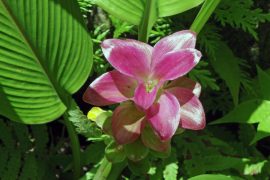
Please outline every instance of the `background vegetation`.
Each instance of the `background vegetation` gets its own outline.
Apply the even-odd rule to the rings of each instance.
[[[114,164],[107,179],[164,179],[169,180],[190,178],[195,179],[268,179],[270,175],[270,90],[270,51],[270,4],[268,0],[222,0],[213,13],[211,17],[199,33],[197,47],[202,51],[203,59],[196,68],[189,73],[189,77],[201,83],[203,88],[201,100],[207,113],[207,128],[202,131],[187,131],[173,138],[171,153],[166,156],[155,154],[136,164],[128,162]],[[4,116],[0,118],[0,176],[2,180],[23,179],[71,179],[73,166],[71,152],[72,148],[66,127],[66,121],[62,119],[43,125],[25,125],[7,120]],[[93,66],[88,80],[73,97],[79,106],[82,112],[70,103],[73,108],[67,115],[79,134],[81,164],[83,168],[80,179],[93,179],[95,174],[100,173],[100,165],[104,160],[104,153],[108,157],[114,156],[116,160],[121,159],[121,152],[111,152],[108,143],[108,139],[95,124],[84,116],[91,108],[90,104],[85,104],[81,98],[84,91],[92,80],[112,68],[105,60],[100,48],[100,43],[107,38],[128,38],[137,39],[137,26],[131,22],[123,21],[117,17],[117,14],[110,13],[102,6],[98,6],[91,0],[77,0],[84,18],[81,23],[85,23],[93,41]],[[167,17],[158,17],[149,34],[149,43],[153,45],[161,38],[174,32],[189,28],[202,6],[198,6],[182,13]],[[63,86],[72,93],[81,86],[73,87],[61,80]],[[112,111],[113,106],[105,108]],[[84,57],[88,55],[85,49]]]

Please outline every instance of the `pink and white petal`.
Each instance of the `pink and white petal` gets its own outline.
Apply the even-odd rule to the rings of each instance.
[[[173,80],[188,73],[190,70],[194,68],[199,61],[202,55],[201,55],[200,51],[199,51],[195,49],[184,49],[182,50],[176,51],[168,53],[156,64],[153,67],[152,73],[153,73],[154,78],[161,80]]]
[[[158,89],[158,87],[157,86],[153,88],[150,92],[147,92],[145,85],[142,83],[136,88],[134,96],[134,100],[135,104],[144,110],[147,110],[154,102],[155,101]]]
[[[86,102],[96,106],[103,106],[117,103],[128,100],[129,98],[133,97],[134,91],[137,84],[136,80],[129,77],[118,72],[118,71],[114,70],[106,73],[102,75],[93,82],[90,85],[87,89],[83,96],[83,100]]]
[[[180,77],[174,80],[168,84],[165,88],[166,89],[172,88],[174,87],[185,88],[190,89],[193,93],[194,94],[198,97],[200,96],[201,91],[201,87],[200,83],[194,81],[188,78],[183,76],[184,77]]]
[[[172,89],[168,89],[168,91],[175,95],[175,96],[179,101],[181,105],[181,118],[180,127],[187,129],[195,130],[199,130],[204,128],[206,124],[205,113],[202,105],[200,101],[196,95],[194,95],[190,89],[180,88],[170,88]]]
[[[113,135],[115,139],[118,144],[126,144],[134,142],[140,135],[142,130],[144,126],[144,113],[138,110],[134,104],[130,102],[127,102],[122,104],[115,109],[113,113],[112,120],[112,129]]]
[[[153,54],[153,59],[154,61],[158,61],[162,56],[169,52],[173,51],[177,51],[182,49],[191,48],[195,48],[196,40],[196,33],[189,30],[182,30],[184,31],[180,31],[161,39],[154,47]]]
[[[115,69],[124,74],[138,79],[140,80],[145,78],[149,73],[151,61],[152,52],[153,48],[149,45],[135,40],[126,40],[112,39],[108,39],[104,41],[103,41],[101,46],[103,51],[104,55],[108,61]]]
[[[157,103],[153,104],[146,112],[147,116],[146,116],[153,128],[157,133],[163,141],[169,140],[174,134],[176,131],[179,125],[180,119],[180,106],[178,101],[176,97],[172,94],[168,92],[164,92],[160,97]]]

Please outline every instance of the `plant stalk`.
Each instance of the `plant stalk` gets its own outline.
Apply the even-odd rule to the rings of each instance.
[[[127,162],[125,161],[115,164],[113,164],[111,171],[107,178],[109,180],[115,180],[119,179],[119,177],[124,168],[127,166]]]
[[[190,29],[198,34],[201,30],[212,14],[220,2],[220,0],[205,0],[205,1],[197,16],[196,17],[191,26]]]
[[[78,136],[73,125],[69,120],[69,116],[68,111],[72,109],[72,108],[76,108],[76,104],[72,98],[69,103],[68,109],[67,110],[64,114],[63,116],[64,118],[64,122],[67,128],[67,131],[71,142],[71,146],[73,158],[73,159],[74,179],[76,180],[80,178],[81,174],[81,164],[80,149],[80,145],[79,141]]]
[[[93,179],[94,180],[107,180],[107,178],[110,173],[112,167],[112,163],[107,160],[106,157],[104,157],[101,162],[101,164],[96,173]]]
[[[157,10],[156,5],[157,1],[155,0],[146,0],[145,3],[145,7],[142,19],[141,18],[141,22],[139,26],[138,33],[138,40],[144,42],[148,42],[148,38],[153,25],[157,17]]]

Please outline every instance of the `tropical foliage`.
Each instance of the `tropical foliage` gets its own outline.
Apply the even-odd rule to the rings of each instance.
[[[8,180],[23,179],[110,179],[149,179],[154,180],[163,179],[167,180],[182,179],[198,180],[225,179],[268,179],[270,175],[270,60],[269,50],[270,46],[270,5],[268,0],[92,0],[0,0],[0,179]],[[184,39],[173,35],[184,31],[196,35],[196,44],[189,45],[193,54],[192,58],[174,59],[175,66],[166,69],[166,73],[160,70],[168,65],[168,59],[160,64],[160,69],[153,67],[158,75],[158,79],[148,79],[139,75],[130,74],[130,69],[135,68],[131,71],[143,72],[143,66],[132,67],[132,62],[127,51],[131,42],[140,43],[144,50],[171,37],[165,44],[174,47],[173,42],[180,44]],[[97,89],[95,86],[104,74],[120,77],[127,76],[136,81],[131,94],[138,92],[134,97],[128,96],[111,104],[111,99],[106,99],[108,103],[103,104],[98,97],[100,89],[114,98],[119,89],[103,89],[108,86],[108,80]],[[190,112],[195,118],[196,112],[189,106],[184,106],[187,101],[196,98],[206,116],[201,116],[202,127],[190,126]],[[124,69],[110,57],[113,48],[117,48],[118,44],[113,44],[115,39],[123,44],[123,56],[129,60]],[[161,103],[173,98],[166,92],[176,78],[184,75],[179,82],[182,88],[190,88],[188,96],[185,90],[177,92],[176,101],[172,103]],[[193,59],[195,63],[184,71],[173,71],[178,68],[186,59]],[[175,109],[177,116],[174,126],[164,128],[164,123],[173,121],[172,113]],[[194,60],[196,52],[200,52],[200,62]],[[127,82],[118,81],[119,88],[124,88]],[[167,81],[164,86],[158,86],[162,78]],[[135,60],[145,63],[144,55]],[[152,98],[147,95],[154,90],[156,94]],[[134,121],[143,117],[146,123]],[[161,118],[152,117],[158,111]],[[149,80],[141,84],[140,78]],[[196,91],[200,84],[201,94]],[[142,131],[137,127],[145,125]],[[161,52],[165,46],[157,49]],[[162,58],[161,53],[155,58]],[[124,95],[130,93],[124,90]]]

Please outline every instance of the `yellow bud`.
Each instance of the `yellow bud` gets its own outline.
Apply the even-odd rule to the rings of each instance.
[[[97,118],[101,113],[106,112],[104,110],[98,107],[94,107],[88,112],[87,117],[87,118],[93,121],[96,121]]]

